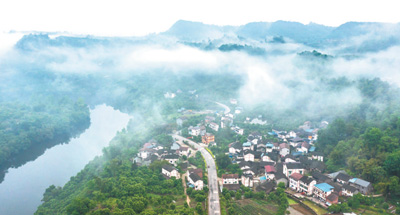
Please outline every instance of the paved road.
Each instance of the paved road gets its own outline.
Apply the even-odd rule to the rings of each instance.
[[[217,104],[223,107],[225,110],[224,114],[228,114],[230,112],[230,108],[226,105],[218,102],[214,102]]]
[[[174,134],[172,136],[175,140],[186,141],[195,148],[199,150],[202,154],[205,159],[207,164],[209,167],[207,171],[208,171],[208,184],[209,190],[208,207],[209,215],[219,215],[220,213],[220,209],[219,196],[218,189],[217,174],[215,162],[214,160],[208,151],[198,144],[193,141],[178,135]]]

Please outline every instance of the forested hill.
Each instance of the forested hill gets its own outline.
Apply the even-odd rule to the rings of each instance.
[[[46,149],[58,144],[68,142],[70,138],[77,136],[90,126],[90,115],[88,106],[81,100],[74,101],[67,98],[41,97],[24,103],[20,102],[0,102],[0,171],[1,169],[0,182],[4,177],[4,172],[10,167],[17,167],[29,161],[34,160],[43,153]]]

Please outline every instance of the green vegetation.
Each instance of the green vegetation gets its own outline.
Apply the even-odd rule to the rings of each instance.
[[[328,213],[328,211],[327,210],[323,208],[308,200],[304,200],[303,203],[305,204],[315,211],[318,215],[322,215]]]
[[[41,154],[48,148],[60,143],[66,142],[71,138],[76,136],[89,127],[90,123],[89,109],[85,103],[81,100],[74,101],[65,97],[59,99],[51,97],[42,98],[23,103],[19,102],[4,102],[0,103],[0,169],[6,169],[11,166],[17,167],[23,164],[30,159],[34,159]],[[29,156],[26,154],[29,150]]]
[[[104,157],[95,159],[91,162],[76,176],[72,177],[70,181],[63,187],[50,186],[46,191],[43,198],[43,203],[37,210],[36,215],[43,214],[141,214],[195,214],[196,209],[190,208],[184,204],[186,197],[183,195],[184,191],[181,179],[165,179],[161,174],[161,167],[167,161],[155,161],[148,167],[138,167],[129,159],[136,153],[141,142],[154,135],[155,131],[160,129],[155,129],[145,134],[140,129],[135,132],[122,131],[113,140],[110,146],[104,150]],[[204,194],[197,194],[193,193],[196,201],[200,202],[204,201]]]

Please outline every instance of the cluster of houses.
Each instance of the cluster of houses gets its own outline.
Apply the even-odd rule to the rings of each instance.
[[[229,146],[229,155],[233,163],[237,163],[242,171],[242,175],[232,174],[222,175],[223,181],[221,189],[225,187],[226,189],[233,190],[239,189],[239,186],[233,186],[231,182],[240,181],[243,186],[250,187],[254,187],[258,191],[263,190],[267,192],[271,191],[275,185],[281,182],[294,191],[302,194],[306,196],[312,196],[324,202],[328,205],[338,203],[339,195],[352,196],[357,193],[368,194],[372,193],[372,184],[366,181],[358,178],[352,178],[343,171],[330,174],[322,174],[325,170],[324,157],[322,153],[315,151],[314,143],[317,139],[317,135],[318,129],[312,129],[310,122],[305,122],[298,130],[289,132],[272,130],[269,135],[263,136],[258,132],[254,132],[249,135],[246,142],[242,143],[238,142],[231,143]],[[321,125],[326,126],[327,122],[322,122]]]
[[[188,156],[192,153],[192,149],[185,146],[181,146],[178,142],[173,142],[169,147],[164,147],[159,144],[154,140],[150,140],[149,142],[145,143],[139,151],[137,157],[133,158],[133,162],[140,166],[143,165],[147,166],[153,162],[157,160],[164,160],[168,161],[169,165],[162,165],[161,175],[168,179],[174,177],[178,179],[182,178],[177,168],[179,162],[181,165],[182,170],[187,169],[187,186],[191,187],[196,190],[202,190],[204,186],[203,181],[203,173],[202,169],[188,169],[187,168],[188,162],[181,162],[180,158],[183,156]]]
[[[143,165],[147,166],[157,160],[165,160],[174,166],[177,166],[179,160],[181,156],[190,156],[192,149],[186,146],[182,146],[176,142],[171,143],[171,146],[165,147],[159,144],[154,140],[150,140],[149,142],[145,143],[139,151],[138,155],[133,160],[133,162],[140,166]]]

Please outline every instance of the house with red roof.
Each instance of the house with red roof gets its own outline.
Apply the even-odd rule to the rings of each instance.
[[[298,173],[294,173],[289,176],[289,188],[293,189],[291,190],[299,191],[300,184],[300,180],[303,176],[303,175]]]
[[[267,180],[273,180],[275,178],[276,170],[274,166],[270,165],[267,165],[263,168],[265,168],[265,175]]]

